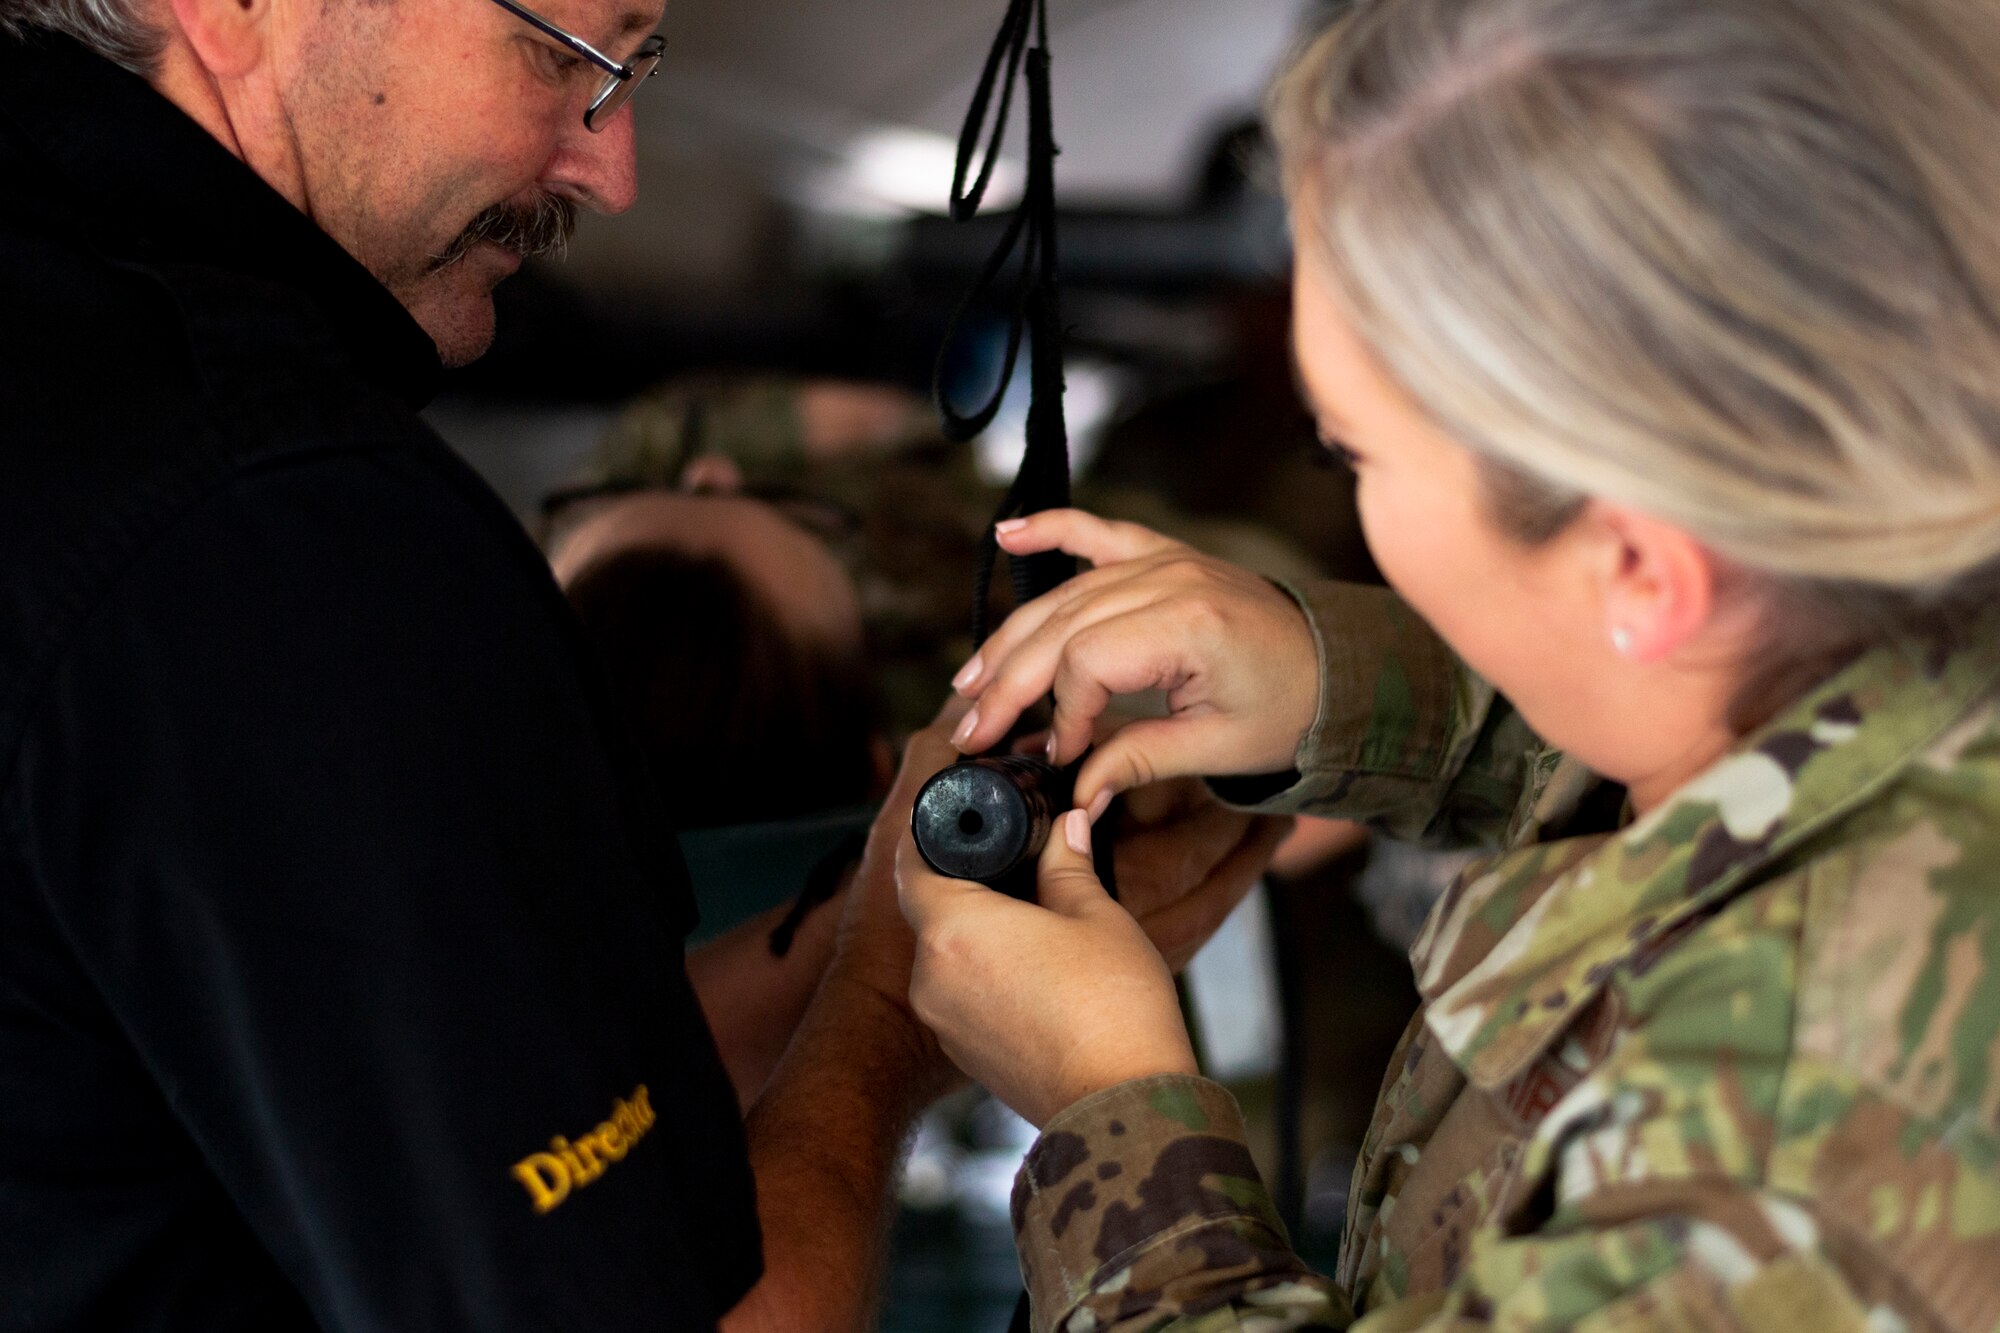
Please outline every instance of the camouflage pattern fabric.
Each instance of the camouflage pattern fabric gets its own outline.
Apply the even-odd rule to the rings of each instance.
[[[1319,712],[1299,746],[1295,771],[1272,779],[1220,779],[1211,783],[1219,797],[1244,809],[1357,820],[1401,841],[1433,846],[1497,848],[1507,840],[1540,747],[1531,731],[1489,685],[1466,670],[1430,627],[1385,587],[1279,578],[1275,581],[1301,605],[1318,648]]]
[[[1589,778],[1554,755],[1525,760],[1509,849],[1472,866],[1444,897],[1413,952],[1423,1004],[1390,1067],[1357,1170],[1339,1272],[1309,1274],[1283,1241],[1223,1090],[1197,1079],[1154,1079],[1110,1089],[1052,1119],[1016,1182],[1016,1229],[1039,1329],[1207,1332],[1301,1328],[1591,1330],[1994,1330],[2000,1318],[2000,614],[1949,653],[1908,642],[1885,644],[1806,695],[1654,810],[1610,834],[1555,834]],[[1456,687],[1434,678],[1408,690],[1435,710],[1399,740],[1400,754],[1451,757],[1491,720],[1458,713]],[[1307,748],[1288,799],[1340,805],[1329,793],[1363,788]],[[1321,743],[1350,756],[1382,723],[1379,708]],[[1435,771],[1410,778],[1426,803],[1456,781]],[[1365,641],[1398,643],[1393,626],[1355,626]]]

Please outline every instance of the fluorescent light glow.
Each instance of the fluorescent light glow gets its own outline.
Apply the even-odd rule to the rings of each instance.
[[[945,213],[955,166],[956,142],[943,135],[905,127],[880,127],[861,132],[848,141],[839,159],[815,182],[814,201],[830,211],[866,216],[891,216],[911,212]],[[1019,164],[1003,159],[997,165],[984,203],[988,209],[1005,209],[1020,201],[1025,175]]]

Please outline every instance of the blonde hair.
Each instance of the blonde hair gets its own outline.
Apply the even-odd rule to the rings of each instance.
[[[1486,462],[1496,514],[1524,540],[1550,535],[1587,496],[1624,502],[1677,524],[1727,560],[1816,606],[1831,587],[1928,606],[1987,581],[2000,561],[2000,11],[1992,0],[1367,0],[1306,47],[1273,89],[1270,110],[1302,243],[1319,246],[1343,309],[1386,369],[1441,425]]]

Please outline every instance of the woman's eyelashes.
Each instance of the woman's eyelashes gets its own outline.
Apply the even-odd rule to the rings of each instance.
[[[1351,470],[1356,468],[1362,460],[1360,455],[1339,437],[1323,431],[1320,434],[1320,444],[1329,456]]]

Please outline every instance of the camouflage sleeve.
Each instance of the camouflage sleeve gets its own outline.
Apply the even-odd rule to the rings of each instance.
[[[1308,1271],[1293,1252],[1248,1152],[1240,1109],[1220,1085],[1192,1077],[1166,1076],[1123,1083],[1077,1103],[1052,1119],[1020,1168],[1013,1192],[1013,1222],[1037,1333],[1136,1333],[1172,1327],[1178,1333],[1279,1333],[1283,1330],[1346,1328],[1348,1306],[1329,1281]]]
[[[1307,616],[1318,649],[1319,709],[1297,752],[1294,772],[1269,778],[1212,780],[1217,795],[1231,804],[1265,813],[1315,815],[1366,822],[1401,840],[1437,845],[1498,847],[1529,777],[1529,761],[1541,744],[1514,710],[1485,682],[1470,672],[1423,621],[1389,589],[1337,582],[1280,583]]]
[[[1867,1333],[1904,1326],[1893,1307],[1862,1300],[1819,1244],[1820,1229],[1807,1207],[1776,1194],[1715,1182],[1639,1192],[1622,1202],[1593,1201],[1601,1216],[1519,1236],[1488,1228],[1477,1232],[1450,1288],[1377,1305],[1356,1322],[1345,1294],[1294,1255],[1248,1153],[1239,1109],[1225,1089],[1204,1079],[1163,1076],[1122,1084],[1076,1104],[1052,1120],[1024,1162],[1014,1188],[1013,1220],[1036,1333],[1265,1333],[1352,1328],[1357,1333],[1464,1333],[1496,1327],[1549,1333],[1576,1328],[1642,1333],[1737,1329],[1745,1333]]]

